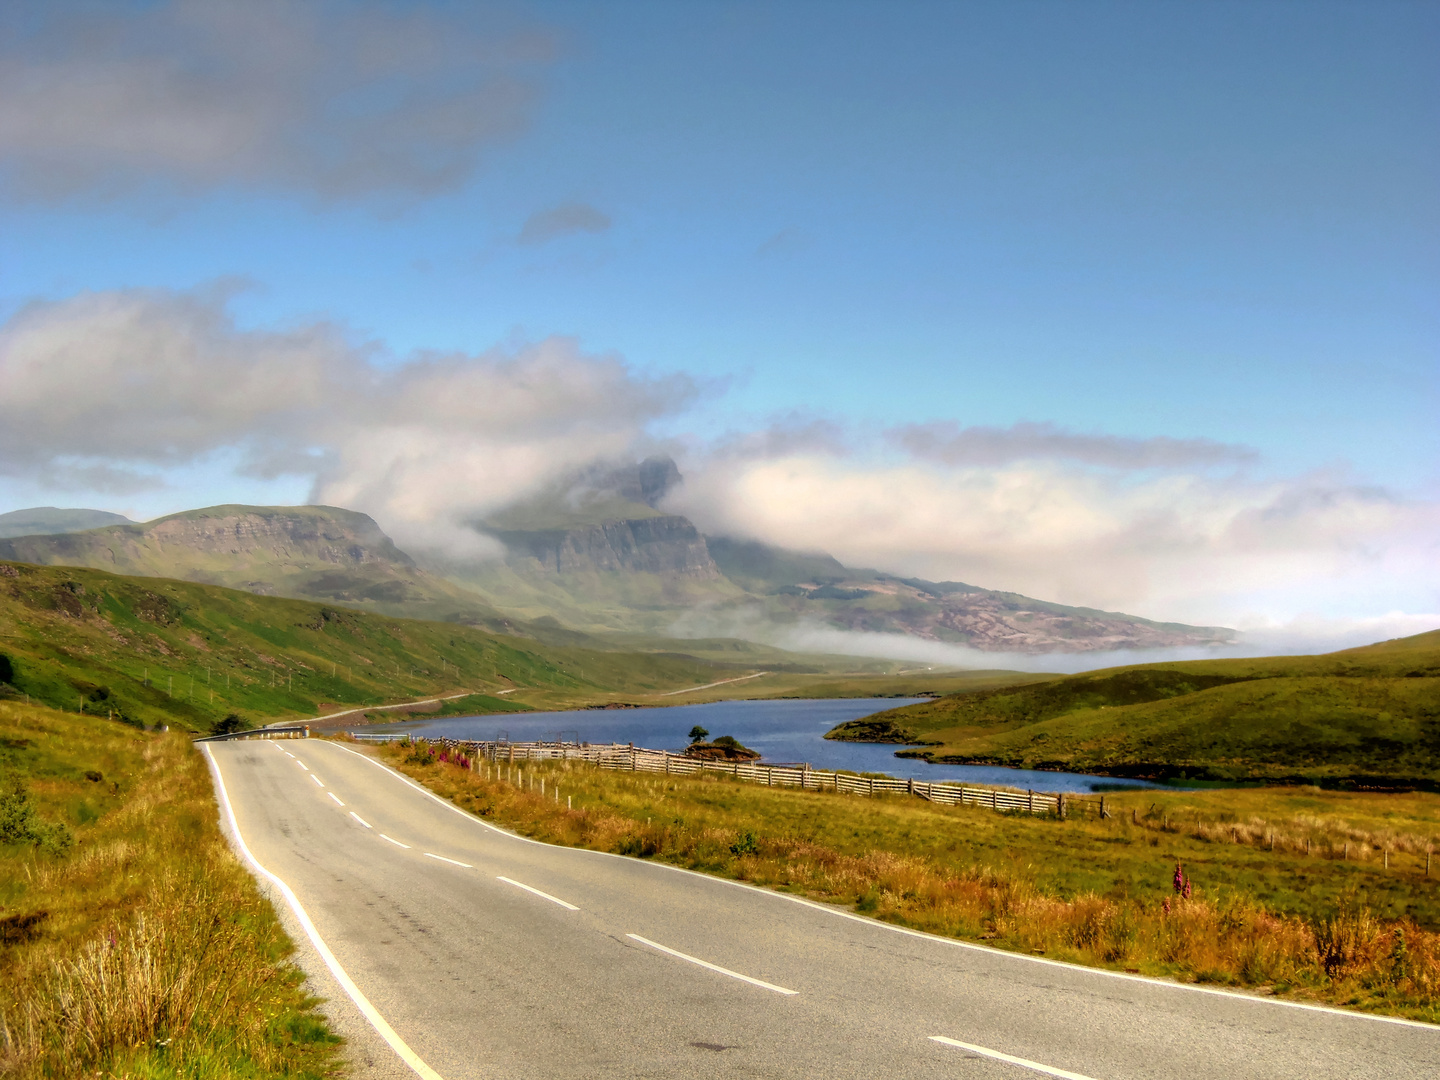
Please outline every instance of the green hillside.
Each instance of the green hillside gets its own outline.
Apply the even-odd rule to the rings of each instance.
[[[1440,631],[1325,655],[1154,664],[1107,669],[1026,686],[959,694],[881,714],[838,727],[828,738],[923,744],[925,749],[902,753],[935,761],[1056,769],[1122,776],[1230,781],[1313,782],[1331,785],[1414,785],[1440,788]]]
[[[129,518],[110,512],[86,509],[70,509],[51,507],[36,507],[0,514],[0,539],[41,534],[60,534],[92,529],[108,525],[130,524]]]
[[[367,515],[339,508],[319,506],[277,507],[225,505],[178,513],[143,523],[122,523],[57,535],[36,535],[0,540],[0,559],[45,565],[90,567],[124,574],[174,578],[272,595],[321,600],[402,617],[457,621],[504,629],[502,617],[479,596],[417,567]]]
[[[736,669],[682,654],[601,651],[504,636],[465,626],[405,620],[315,602],[286,599],[173,580],[123,577],[96,570],[0,563],[0,697],[28,699],[70,711],[82,709],[150,727],[162,722],[202,731],[233,710],[254,721],[445,694],[515,692],[550,704],[583,703],[617,695],[643,696],[732,677]]]

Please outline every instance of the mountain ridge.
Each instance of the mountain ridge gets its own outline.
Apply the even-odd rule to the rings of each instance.
[[[341,508],[222,505],[83,531],[0,539],[0,558],[46,565],[70,565],[217,584],[258,593],[336,602],[393,615],[482,624],[512,632],[672,637],[747,635],[706,630],[711,626],[792,627],[811,624],[870,634],[900,634],[992,652],[1044,654],[1213,645],[1234,641],[1233,630],[1154,621],[1126,614],[1064,605],[959,582],[934,582],[863,568],[848,568],[828,554],[777,548],[755,540],[703,535],[686,516],[665,512],[662,500],[682,479],[669,458],[607,472],[590,471],[569,486],[560,486],[475,523],[476,529],[504,545],[503,559],[461,560],[428,553],[416,558],[400,549],[370,516]]]

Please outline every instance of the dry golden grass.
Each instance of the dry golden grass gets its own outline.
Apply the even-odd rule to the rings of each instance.
[[[1003,815],[972,807],[940,807],[904,797],[867,799],[748,785],[717,776],[682,778],[608,771],[575,762],[483,765],[479,773],[431,757],[429,746],[378,748],[382,757],[466,809],[545,841],[645,857],[802,894],[915,928],[1068,961],[1440,1021],[1440,936],[1409,918],[1382,919],[1369,910],[1351,885],[1307,912],[1275,910],[1238,887],[1222,888],[1225,854],[1259,857],[1222,823],[1200,821],[1193,829],[1218,829],[1214,838],[1179,834],[1180,822],[1146,828],[1137,805],[1135,820],[1068,822]],[[1121,848],[1158,865],[1153,887],[1085,887],[1097,870],[1053,865],[1086,858],[1102,861]],[[1187,897],[1171,888],[1174,859],[1147,844],[1163,827],[1178,831],[1162,835],[1186,851],[1203,851],[1205,881]],[[1258,826],[1246,825],[1251,842],[1266,834]],[[529,787],[543,777],[546,798]],[[1121,876],[1131,873],[1124,862],[1113,864]]]
[[[0,849],[0,899],[10,932],[2,946],[5,997],[0,1002],[0,1071],[15,1077],[295,1077],[324,1075],[336,1068],[335,1043],[303,987],[303,976],[286,958],[292,948],[269,905],[222,839],[209,778],[201,755],[181,736],[148,735],[101,720],[0,703],[0,734],[8,751],[5,766],[26,776],[42,814],[52,820],[68,818],[78,842],[67,857],[11,845]],[[85,772],[101,773],[101,781],[85,779]]]

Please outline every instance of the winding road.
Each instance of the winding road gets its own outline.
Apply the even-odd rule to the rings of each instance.
[[[907,931],[823,905],[638,859],[540,844],[494,827],[438,798],[367,755],[338,743],[295,739],[207,744],[227,829],[272,892],[300,947],[298,960],[330,1003],[327,1010],[349,1039],[360,1077],[491,1078],[717,1077],[1079,1078],[1093,1080],[1208,1078],[1440,1077],[1440,1028],[1085,969]]]

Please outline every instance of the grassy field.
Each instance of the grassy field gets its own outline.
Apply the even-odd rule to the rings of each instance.
[[[0,1000],[0,1072],[19,1077],[319,1077],[332,1075],[338,1066],[337,1045],[287,956],[291,947],[272,910],[221,838],[210,781],[201,754],[181,735],[144,732],[99,718],[0,701],[0,968],[5,992]]]
[[[830,737],[927,744],[925,749],[905,753],[935,761],[990,764],[1144,777],[1325,784],[1329,786],[1440,786],[1440,630],[1379,645],[1325,655],[1144,665],[1102,670],[1031,685],[957,695],[903,708],[837,728]]]
[[[438,748],[418,743],[377,748],[376,753],[462,807],[539,839],[650,858],[794,892],[919,929],[1070,961],[1440,1021],[1440,864],[1425,878],[1425,854],[1440,834],[1440,796],[1263,790],[1107,795],[1111,819],[1065,821],[930,804],[907,796],[867,798],[761,787],[717,776],[686,778],[606,771],[578,763],[533,763],[518,772],[502,764],[478,773],[439,760]],[[1193,885],[1188,898],[1173,888],[1177,862]],[[530,788],[538,777],[546,779],[546,799]]]
[[[398,619],[314,602],[265,597],[219,587],[154,578],[128,578],[95,570],[0,563],[0,696],[116,718],[149,728],[161,723],[203,731],[232,711],[253,720],[314,716],[349,708],[469,692],[483,697],[496,712],[520,706],[555,709],[615,701],[649,704],[680,704],[732,696],[913,694],[1024,676],[987,672],[966,676],[847,674],[781,671],[741,683],[723,682],[764,668],[712,661],[672,651],[618,652],[501,635],[462,625]],[[670,693],[710,683],[723,683],[707,690]]]

